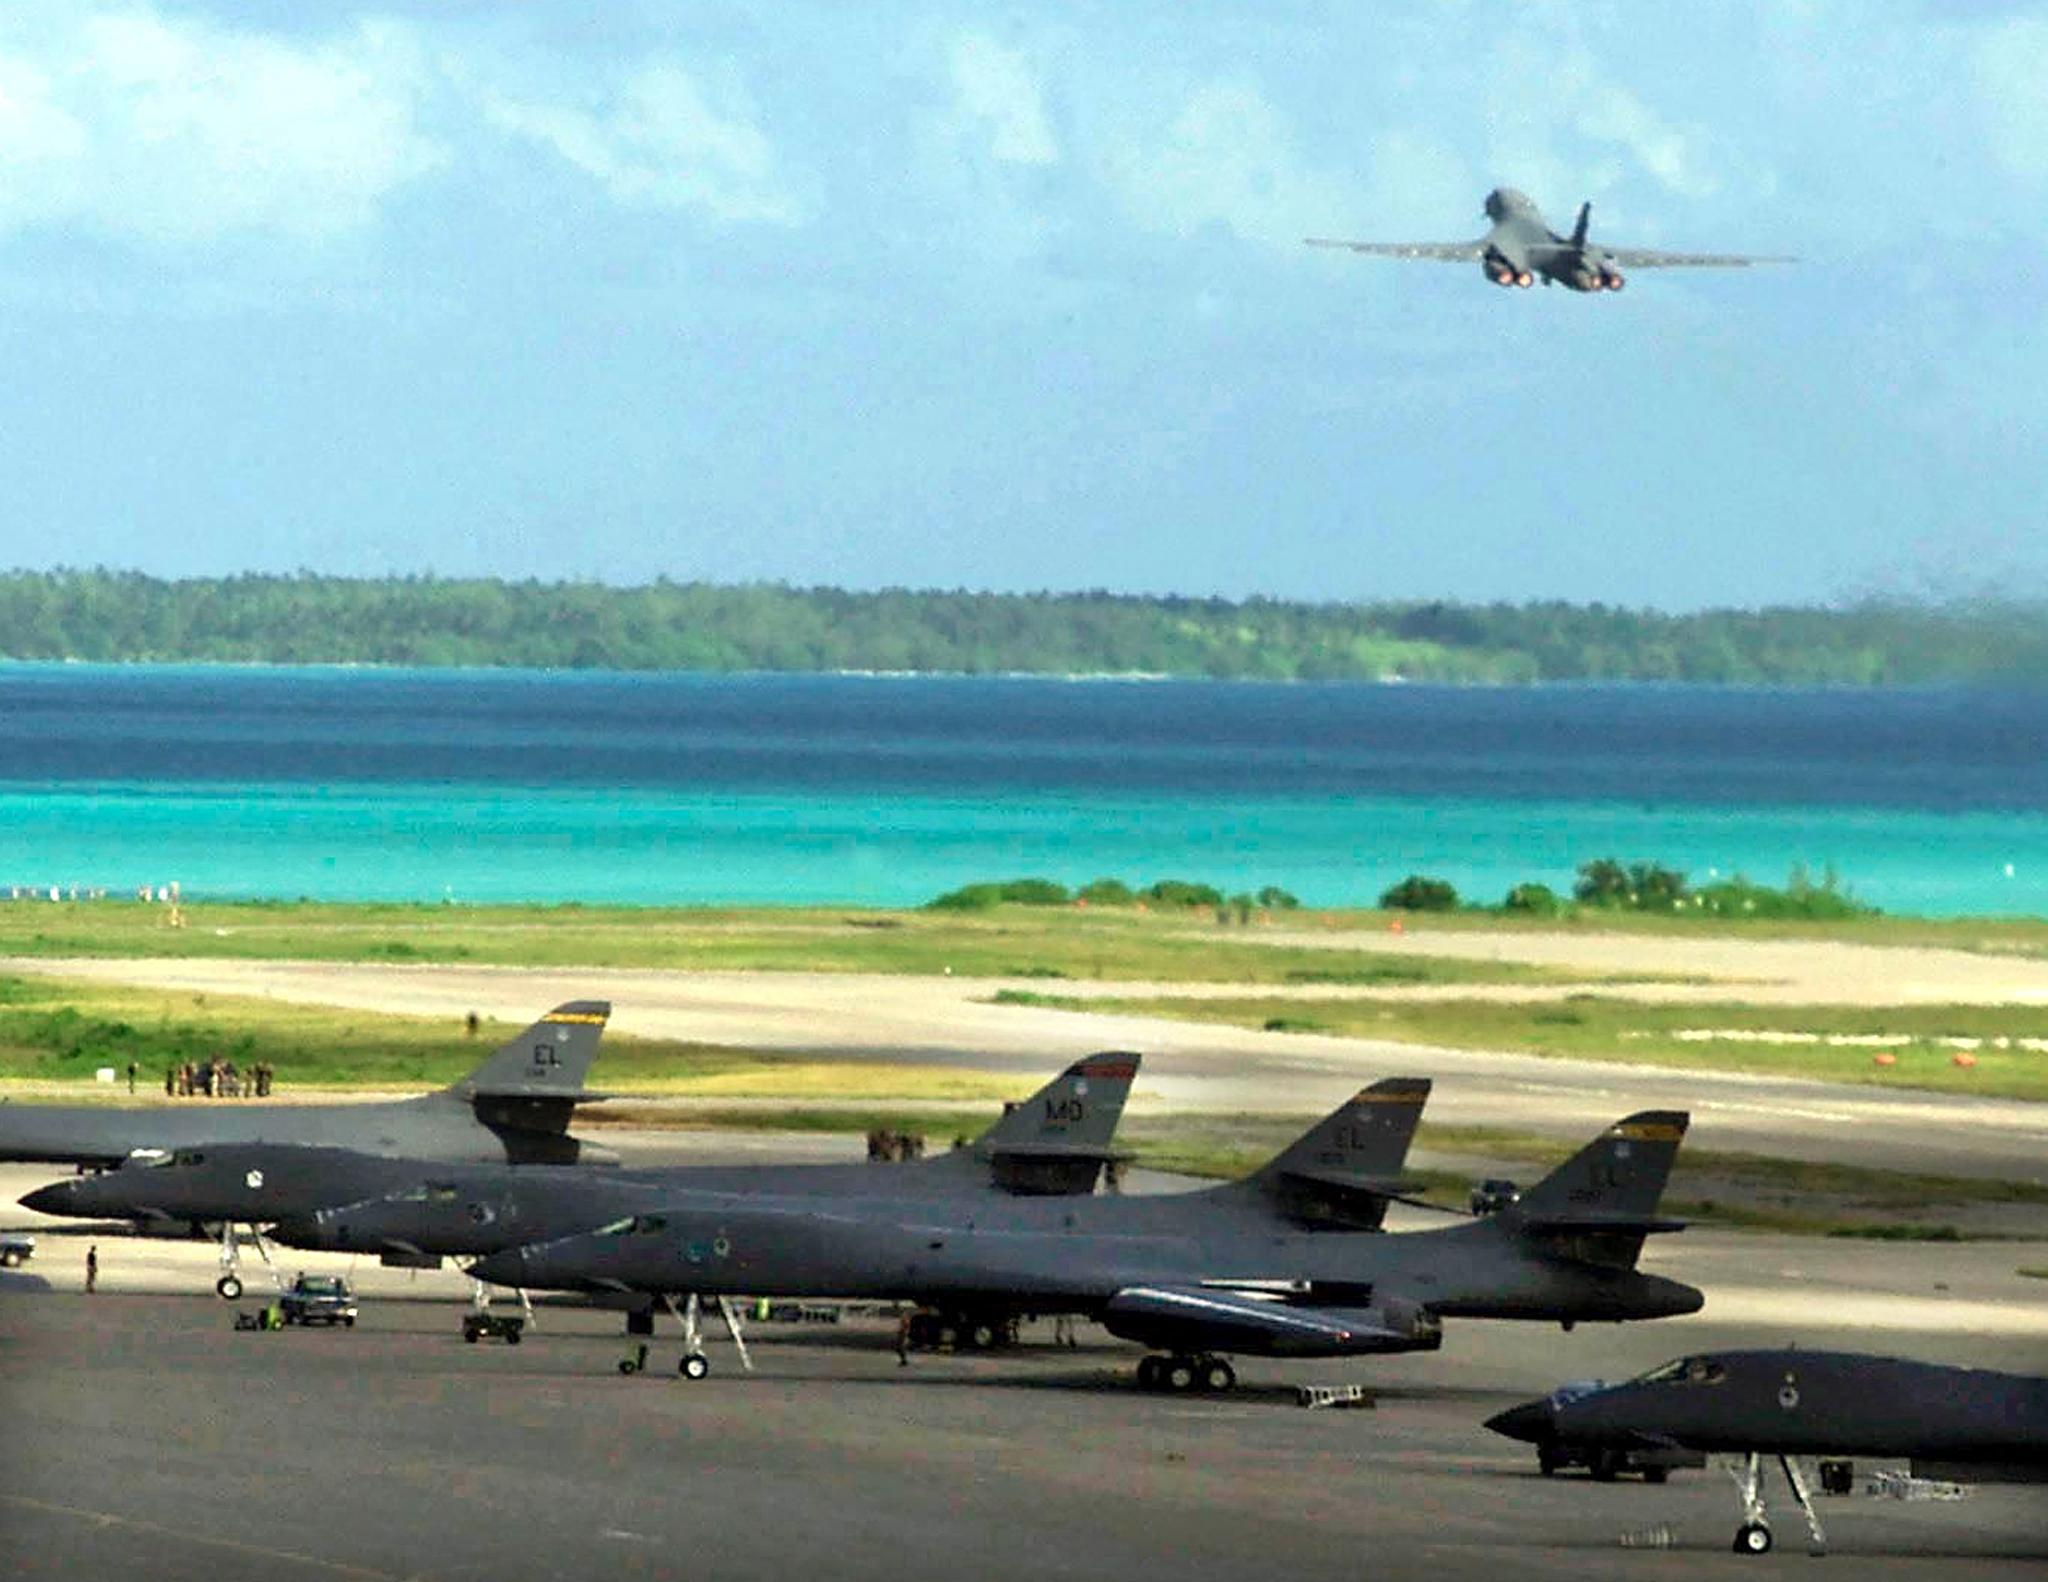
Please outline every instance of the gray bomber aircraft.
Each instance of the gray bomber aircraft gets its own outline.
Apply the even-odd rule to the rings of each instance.
[[[924,1213],[933,1202],[978,1219],[1002,1221],[1010,1211],[1000,1161],[1008,1152],[1041,1163],[1070,1146],[1083,1161],[1104,1155],[1139,1060],[1136,1054],[1108,1054],[1083,1060],[966,1150],[882,1173],[866,1165],[673,1171],[629,1200],[605,1187],[567,1187],[559,1173],[501,1175],[466,1192],[439,1180],[383,1200],[350,1204],[276,1227],[277,1239],[300,1248],[413,1251],[476,1258],[621,1222],[651,1223],[680,1187],[725,1201],[757,1191],[785,1210],[800,1202],[835,1214],[857,1210],[878,1218]],[[1425,1079],[1394,1078],[1376,1084],[1321,1121],[1234,1196],[1264,1224],[1274,1215],[1299,1223],[1376,1229],[1401,1185],[1398,1177],[1430,1086]],[[1020,1304],[987,1299],[938,1303],[931,1322],[977,1350],[999,1344]],[[694,1321],[679,1309],[686,1332],[685,1370],[703,1376]],[[679,1288],[642,1294],[665,1297],[733,1294]],[[1094,1180],[1069,1175],[1070,1195],[1087,1195]],[[1011,1187],[1010,1197],[1043,1199],[1054,1194]],[[1094,1108],[1082,1116],[1082,1097]]]
[[[1094,1317],[1114,1334],[1160,1350],[1139,1364],[1140,1383],[1159,1390],[1229,1389],[1236,1377],[1223,1353],[1316,1358],[1438,1348],[1445,1317],[1621,1321],[1692,1313],[1703,1304],[1697,1289],[1635,1270],[1644,1236],[1681,1227],[1654,1213],[1688,1122],[1681,1112],[1645,1112],[1618,1123],[1499,1214],[1446,1228],[1388,1236],[1327,1205],[1399,1195],[1376,1159],[1368,1170],[1347,1170],[1368,1093],[1249,1180],[1184,1195],[997,1202],[961,1214],[958,1204],[839,1206],[691,1193],[592,1233],[491,1255],[471,1268],[476,1277],[516,1287],[894,1299],[971,1311],[984,1306]]]
[[[734,1193],[769,1192],[825,1196],[1090,1192],[1112,1152],[1113,1135],[1140,1063],[1138,1055],[1118,1052],[1087,1056],[1004,1116],[970,1146],[910,1166],[882,1171],[871,1165],[682,1166],[658,1169],[588,1168],[389,1157],[347,1148],[224,1142],[133,1154],[117,1169],[49,1184],[20,1200],[36,1212],[75,1217],[120,1217],[147,1223],[224,1225],[222,1296],[241,1295],[233,1265],[234,1225],[275,1225],[275,1238],[298,1248],[376,1252],[387,1264],[434,1267],[444,1254],[473,1254],[593,1227],[684,1187]],[[255,1245],[269,1261],[260,1231]]]
[[[560,1164],[615,1159],[566,1132],[575,1107],[598,1097],[583,1086],[611,1010],[605,1001],[577,1001],[560,1006],[498,1049],[466,1077],[438,1092],[391,1102],[304,1105],[260,1102],[69,1106],[0,1103],[0,1160],[113,1166],[135,1153],[227,1143],[266,1143],[341,1148],[392,1157]]]
[[[1485,198],[1484,213],[1492,223],[1487,235],[1465,243],[1385,243],[1309,237],[1308,245],[1378,256],[1448,262],[1477,261],[1488,279],[1503,287],[1528,287],[1540,278],[1545,285],[1560,284],[1578,292],[1619,291],[1626,283],[1624,268],[1733,267],[1795,261],[1786,256],[1679,252],[1598,245],[1589,239],[1591,202],[1582,204],[1570,236],[1554,232],[1528,196],[1512,188],[1496,188]]]
[[[1797,1459],[1801,1456],[1907,1458],[1914,1476],[1968,1482],[2048,1482],[2048,1379],[1853,1353],[1783,1349],[1713,1353],[1680,1358],[1622,1384],[1532,1400],[1493,1417],[1487,1428],[1535,1444],[1570,1443],[1577,1449],[1626,1451],[1673,1448],[1739,1456],[1736,1478],[1744,1515],[1732,1545],[1738,1553],[1762,1554],[1774,1546],[1762,1496],[1764,1456],[1774,1455],[1808,1523],[1814,1553],[1824,1552],[1826,1539]]]

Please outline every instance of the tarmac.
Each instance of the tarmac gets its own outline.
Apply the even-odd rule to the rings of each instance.
[[[1242,1388],[1227,1398],[1162,1398],[1130,1382],[1138,1352],[1083,1324],[1080,1349],[1053,1348],[1041,1323],[1014,1352],[894,1358],[890,1320],[856,1313],[841,1324],[750,1324],[751,1376],[713,1326],[711,1379],[679,1380],[677,1329],[664,1318],[648,1374],[621,1378],[619,1316],[543,1301],[523,1345],[465,1344],[457,1331],[469,1285],[456,1271],[389,1270],[361,1258],[281,1252],[281,1265],[349,1273],[364,1303],[354,1330],[236,1332],[232,1317],[264,1299],[262,1265],[245,1253],[246,1297],[230,1305],[210,1295],[218,1252],[206,1242],[115,1236],[109,1227],[65,1226],[7,1207],[0,1226],[35,1229],[37,1256],[0,1282],[0,1560],[13,1576],[256,1578],[851,1577],[1224,1578],[1754,1577],[1808,1564],[1797,1509],[1773,1492],[1779,1552],[1760,1561],[1730,1554],[1737,1503],[1719,1470],[1681,1471],[1664,1487],[1537,1476],[1530,1452],[1481,1428],[1488,1415],[1573,1377],[1623,1377],[1690,1350],[1789,1342],[2038,1372],[2048,1366],[2048,1283],[2018,1271],[2048,1264],[2042,1243],[1881,1244],[1697,1230],[1657,1240],[1645,1265],[1704,1286],[1708,1309],[1689,1319],[1616,1327],[1453,1323],[1439,1354],[1315,1363],[1239,1358]],[[1982,1488],[1960,1505],[1860,1497],[1823,1502],[1838,1571],[1872,1577],[2034,1577],[2048,1558],[2048,1505],[2037,1488]],[[1370,1408],[1305,1410],[1294,1402],[1298,1383],[1361,1383]],[[741,1158],[789,1143],[727,1135],[719,1153]],[[9,1200],[49,1170],[6,1166],[0,1185]],[[99,1292],[83,1294],[84,1247],[97,1243]],[[1396,1209],[1399,1230],[1429,1223]]]
[[[1441,1354],[1311,1365],[1245,1359],[1240,1391],[1223,1398],[1152,1397],[1130,1384],[1132,1351],[1083,1326],[1084,1346],[895,1360],[886,1319],[753,1328],[753,1375],[719,1342],[705,1382],[679,1380],[672,1326],[657,1340],[650,1372],[622,1378],[616,1316],[548,1308],[524,1345],[461,1342],[454,1304],[371,1296],[355,1329],[242,1333],[212,1296],[22,1291],[11,1277],[0,1292],[0,1528],[10,1574],[181,1579],[686,1577],[1211,1578],[1752,1578],[1808,1565],[1797,1510],[1773,1499],[1780,1552],[1760,1561],[1728,1552],[1738,1513],[1730,1483],[1717,1470],[1679,1471],[1666,1487],[1537,1476],[1530,1452],[1481,1428],[1483,1418],[1572,1374],[1620,1375],[1692,1347],[1753,1342],[1754,1334],[1700,1321],[1570,1337],[1539,1327],[1455,1325]],[[2033,1577],[2048,1558],[2048,1511],[2037,1489],[1985,1488],[1960,1505],[1859,1498],[1824,1501],[1837,1572],[1862,1578]],[[1292,1387],[1304,1381],[1365,1383],[1371,1408],[1302,1410]],[[1669,1546],[1627,1549],[1625,1535]]]

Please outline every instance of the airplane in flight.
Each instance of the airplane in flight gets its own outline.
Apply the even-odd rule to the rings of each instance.
[[[1377,256],[1447,262],[1479,262],[1486,277],[1498,286],[1527,288],[1540,278],[1545,285],[1558,284],[1579,292],[1620,291],[1626,283],[1625,269],[1683,267],[1745,267],[1757,264],[1794,262],[1789,256],[1680,252],[1598,245],[1589,238],[1591,203],[1582,204],[1569,237],[1553,231],[1532,200],[1518,190],[1502,187],[1489,192],[1484,203],[1485,216],[1493,223],[1485,236],[1465,243],[1387,243],[1308,237],[1307,245]]]
[[[1737,1553],[1763,1554],[1774,1546],[1763,1499],[1764,1457],[1774,1455],[1809,1527],[1813,1553],[1825,1553],[1826,1541],[1798,1457],[1908,1459],[1914,1477],[1959,1482],[2048,1482],[2048,1379],[1854,1353],[1778,1349],[1713,1353],[1680,1358],[1624,1383],[1582,1393],[1561,1392],[1516,1406],[1489,1419],[1485,1426],[1508,1437],[1536,1444],[1569,1443],[1577,1452],[1680,1449],[1742,1457],[1737,1480],[1744,1516],[1732,1544]]]
[[[879,1170],[871,1165],[759,1165],[589,1168],[386,1156],[343,1147],[231,1142],[136,1153],[115,1170],[53,1182],[23,1196],[21,1203],[36,1212],[72,1217],[114,1217],[161,1225],[221,1224],[224,1250],[235,1246],[234,1227],[249,1225],[265,1263],[272,1262],[261,1227],[271,1225],[272,1238],[303,1250],[365,1251],[393,1265],[436,1267],[444,1254],[471,1254],[595,1227],[682,1188],[738,1193],[771,1192],[827,1196],[1093,1192],[1103,1166],[1117,1157],[1110,1144],[1141,1061],[1136,1053],[1095,1054],[1076,1062],[967,1146],[902,1169]],[[241,1295],[240,1279],[230,1267],[216,1287],[229,1300]]]
[[[1463,1224],[1390,1236],[1372,1227],[1304,1223],[1292,1206],[1398,1196],[1380,1157],[1358,1170],[1347,1155],[1378,1152],[1380,1137],[1363,1149],[1299,1144],[1249,1180],[1179,1195],[998,1202],[960,1212],[960,1204],[843,1204],[685,1194],[593,1232],[489,1255],[470,1267],[475,1278],[523,1288],[869,1298],[973,1309],[984,1306],[1093,1317],[1115,1335],[1154,1348],[1137,1370],[1147,1389],[1227,1391],[1236,1378],[1226,1353],[1322,1358],[1438,1348],[1444,1318],[1477,1317],[1575,1322],[1647,1319],[1696,1312],[1705,1300],[1695,1288],[1635,1269],[1645,1236],[1683,1227],[1655,1212],[1688,1123],[1684,1113],[1654,1111],[1619,1121],[1506,1209]],[[1341,1110],[1335,1135],[1362,1130]]]

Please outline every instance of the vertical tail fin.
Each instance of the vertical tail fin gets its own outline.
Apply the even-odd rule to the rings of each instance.
[[[1111,1144],[1142,1059],[1133,1052],[1104,1052],[1077,1061],[1030,1098],[1008,1108],[1003,1116],[971,1146],[974,1156],[987,1160],[999,1186],[1020,1193],[1065,1195],[1092,1191],[1102,1166],[1115,1157]]]
[[[1690,1121],[1686,1112],[1647,1111],[1620,1120],[1527,1191],[1516,1206],[1501,1213],[1501,1221],[1529,1234],[1562,1239],[1564,1253],[1589,1262],[1632,1268],[1646,1234],[1683,1229],[1683,1222],[1657,1218],[1656,1212]]]
[[[1574,248],[1583,249],[1587,241],[1591,208],[1590,201],[1582,203],[1571,237],[1571,243]]]
[[[1309,1224],[1371,1229],[1382,1224],[1389,1199],[1401,1193],[1400,1175],[1432,1086],[1429,1078],[1395,1077],[1383,1079],[1352,1097],[1251,1177],[1287,1217]]]
[[[584,1089],[585,1078],[596,1055],[612,1007],[606,1001],[574,1001],[558,1007],[504,1045],[447,1091],[477,1104],[480,1110],[538,1102],[536,1108],[559,1109],[565,1122],[566,1106],[592,1096]]]

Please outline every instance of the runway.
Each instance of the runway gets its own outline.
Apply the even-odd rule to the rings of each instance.
[[[1322,1114],[1356,1088],[1387,1074],[1421,1074],[1437,1080],[1428,1116],[1433,1123],[1500,1127],[1578,1140],[1636,1108],[1683,1108],[1694,1116],[1691,1146],[1893,1169],[2048,1183],[2048,1106],[2018,1101],[1749,1075],[1700,1072],[1206,1025],[1144,1017],[986,1003],[1009,980],[776,972],[686,973],[633,969],[565,969],[188,960],[23,960],[0,964],[6,970],[458,1019],[472,1010],[519,1024],[561,1000],[594,996],[612,999],[614,1032],[845,1058],[955,1065],[1039,1080],[1065,1061],[1105,1047],[1140,1050],[1147,1061],[1129,1113],[1189,1112]],[[2042,971],[2036,963],[2000,963],[2001,982]],[[1913,959],[1961,953],[1902,952]]]

